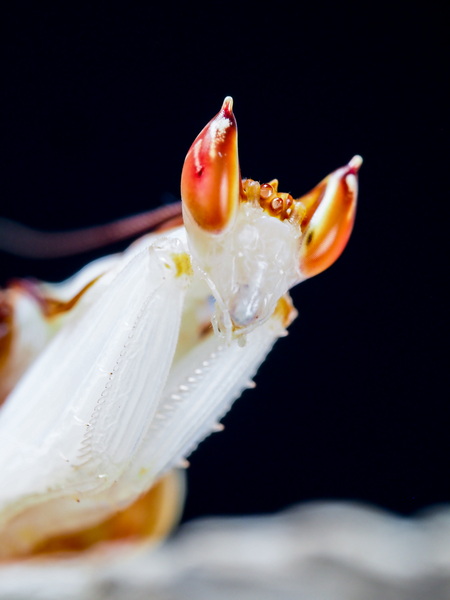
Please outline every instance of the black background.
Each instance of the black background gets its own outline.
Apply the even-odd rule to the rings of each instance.
[[[319,499],[358,499],[404,514],[449,499],[449,429],[446,336],[447,306],[442,290],[446,276],[448,181],[445,139],[448,135],[444,30],[444,15],[410,4],[396,11],[367,3],[341,4],[333,8],[314,3],[247,9],[227,3],[200,5],[167,2],[156,10],[147,3],[95,3],[90,7],[77,3],[14,3],[1,10],[0,185],[0,214],[43,229],[68,229],[100,223],[145,210],[179,195],[179,179],[184,155],[198,132],[219,109],[224,96],[233,95],[239,128],[242,175],[265,181],[277,176],[283,189],[299,196],[358,152],[365,158],[360,177],[360,201],[354,234],[345,253],[332,269],[294,290],[293,295],[300,314],[287,339],[281,340],[258,374],[256,390],[245,393],[225,419],[226,431],[205,441],[191,459],[185,520],[201,514],[253,513],[276,510],[297,502]],[[93,253],[54,262],[28,261],[0,254],[2,285],[12,276],[33,276],[50,280],[62,280],[98,254]]]

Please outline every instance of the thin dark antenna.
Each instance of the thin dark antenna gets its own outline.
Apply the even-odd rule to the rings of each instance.
[[[0,250],[25,258],[45,259],[66,257],[97,249],[150,231],[163,225],[167,222],[181,216],[181,202],[174,202],[155,209],[127,217],[105,224],[74,230],[50,232],[34,229],[9,219],[0,217]]]

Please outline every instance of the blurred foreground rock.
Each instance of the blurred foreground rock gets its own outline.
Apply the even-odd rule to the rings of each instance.
[[[450,506],[435,507],[411,518],[403,518],[364,505],[322,502],[301,505],[272,516],[203,519],[184,524],[173,537],[161,546],[144,552],[108,551],[80,558],[54,561],[5,564],[0,567],[0,599],[19,600],[195,600],[381,600],[450,600]]]

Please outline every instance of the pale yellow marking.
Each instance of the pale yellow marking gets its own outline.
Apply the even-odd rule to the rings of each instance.
[[[176,277],[181,277],[179,276],[185,275],[189,276],[193,275],[193,270],[191,260],[189,254],[184,252],[185,253],[172,254],[171,256],[176,269]]]
[[[284,327],[286,328],[290,325],[297,315],[297,312],[295,308],[292,303],[290,296],[286,294],[279,299],[276,306],[275,310],[273,314],[274,316],[278,317]]]

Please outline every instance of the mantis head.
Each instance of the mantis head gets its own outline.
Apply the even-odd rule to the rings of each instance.
[[[357,172],[363,160],[357,155],[345,166],[335,170],[304,196],[295,199],[291,194],[279,191],[277,179],[264,184],[248,179],[241,179],[238,155],[237,124],[232,110],[233,100],[227,96],[220,111],[198,135],[187,154],[182,172],[181,187],[184,220],[193,260],[207,282],[216,301],[215,325],[219,332],[235,337],[247,333],[272,315],[280,298],[294,285],[327,269],[342,253],[351,234],[355,216],[357,197]]]

